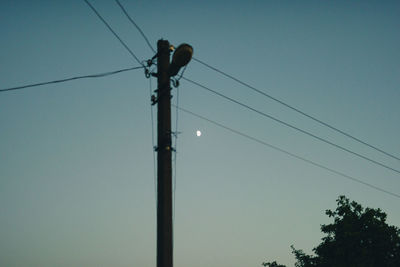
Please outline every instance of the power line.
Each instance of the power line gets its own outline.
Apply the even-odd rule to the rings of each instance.
[[[225,125],[190,111],[181,107],[177,108],[183,112],[184,112],[200,119],[204,120],[217,126],[223,128],[236,134],[258,143],[283,153],[300,160],[340,176],[358,183],[362,184],[371,188],[387,194],[395,197],[400,199],[400,195],[381,188],[371,184],[363,181],[359,179],[336,170],[325,166],[316,162],[300,156],[288,151],[273,145],[254,137],[242,132],[229,127]]]
[[[271,99],[309,118],[321,124],[354,140],[386,155],[395,159],[400,160],[400,158],[393,155],[383,150],[364,141],[329,124],[315,117],[310,115],[291,105],[290,105],[283,101],[252,86],[233,76],[194,57],[193,56],[193,60],[194,60],[207,67],[235,81],[262,95]],[[135,27],[140,33],[144,39],[151,50],[155,53],[155,51],[148,39],[144,33],[141,29],[135,22],[120,2],[116,0],[117,3],[120,7],[123,12],[129,20]],[[393,170],[392,168],[378,162],[372,161],[375,163],[377,163],[383,167]],[[366,158],[364,159],[371,160]]]
[[[134,58],[137,62],[143,66],[143,64],[139,59],[117,34],[106,21],[91,4],[86,0],[84,0],[87,4],[94,12],[102,22],[106,25],[109,30],[119,41]]]
[[[157,206],[157,170],[156,167],[155,142],[154,135],[155,137],[154,130],[154,122],[153,109],[153,105],[150,105],[151,117],[151,122],[152,132],[151,130],[152,136],[151,134],[152,142],[153,161],[153,162],[154,188],[155,200]],[[152,88],[152,79],[150,76],[149,81],[149,97],[151,100],[152,93],[153,95]],[[156,211],[157,209],[157,207],[156,206]]]
[[[129,71],[131,70],[140,69],[144,67],[142,66],[137,66],[139,67],[134,67],[122,69],[114,71],[96,74],[87,75],[68,78],[57,80],[50,81],[38,83],[19,86],[8,88],[0,89],[0,93],[1,92],[16,90],[23,89],[31,87],[43,86],[44,85],[60,83],[74,80],[90,78],[96,78],[108,76],[123,72]]]
[[[363,144],[395,159],[400,160],[399,158],[351,135],[302,111],[301,110],[290,105],[238,79],[196,58],[192,59],[215,71],[249,88],[256,92],[265,96],[309,118],[358,142]],[[369,161],[380,166],[398,173],[400,173],[400,171],[362,155],[358,153],[324,139],[276,118],[272,116],[257,110],[249,106],[224,95],[189,79],[182,77],[183,79],[196,85],[226,99],[249,109],[273,120],[310,136],[361,158]],[[195,116],[206,120],[219,126],[265,145],[302,160],[311,164],[347,178],[393,196],[400,198],[400,195],[393,193],[370,184],[353,177],[329,168],[312,161],[306,159],[284,150],[266,143],[260,140],[232,129],[223,125],[210,120],[206,118],[174,105],[178,109],[191,114]],[[134,21],[120,2],[116,0],[117,3],[125,15],[140,33],[145,40],[150,49],[155,52],[147,37],[137,24]],[[100,17],[104,23],[105,22],[101,17]]]
[[[153,47],[144,33],[141,29],[134,21],[123,6],[119,1],[120,0],[116,0],[117,3],[122,10],[123,12],[131,23],[133,24],[140,33],[145,40],[147,44],[153,52],[154,53],[156,53],[155,49]]]
[[[175,108],[176,106],[175,115],[175,131],[173,132],[174,138],[174,160],[173,158],[174,165],[173,172],[174,170],[173,177],[173,218],[175,218],[175,206],[176,200],[175,202],[176,197],[177,171],[177,143],[179,131],[178,133],[179,112],[179,87],[176,87],[176,103]]]
[[[173,132],[174,138],[174,148],[173,153],[174,151],[173,165],[174,163],[173,172],[173,214],[172,218],[174,223],[173,224],[173,230],[175,225],[176,198],[176,194],[177,176],[177,141],[179,132],[178,131],[178,123],[179,119],[178,114],[179,108],[178,110],[179,104],[179,87],[176,87],[176,105],[172,105],[176,107],[175,116],[175,131]],[[173,237],[173,241],[172,245],[174,246],[174,235]],[[174,234],[174,229],[173,232]]]
[[[184,77],[181,78],[185,80],[216,95],[217,95],[234,103],[246,108],[263,116],[273,120],[281,124],[291,128],[316,139],[349,153],[371,162],[375,164],[400,174],[400,171],[384,164],[372,159],[346,148],[336,144],[332,142],[307,131],[301,129],[277,118],[267,114],[252,107],[246,104],[240,102],[223,94],[218,92],[203,85],[199,83]]]
[[[293,106],[271,95],[266,93],[231,75],[196,58],[192,57],[192,59],[205,66],[223,75],[256,92],[288,108],[293,110],[298,113],[323,125],[343,135],[356,141],[369,147],[386,155],[395,159],[400,160],[400,158],[364,141],[350,134],[331,125],[313,116],[308,114]]]

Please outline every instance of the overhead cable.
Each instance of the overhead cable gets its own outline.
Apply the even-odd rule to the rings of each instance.
[[[117,70],[103,73],[86,75],[82,76],[78,76],[69,78],[44,82],[31,84],[19,86],[8,88],[0,89],[0,92],[10,91],[14,90],[25,89],[25,88],[41,86],[51,84],[61,83],[74,80],[90,78],[96,78],[108,76],[132,70],[139,69],[143,68],[143,66],[137,66],[139,67],[134,67]]]
[[[143,64],[139,59],[125,43],[111,27],[107,22],[90,3],[88,0],[84,0],[87,4],[93,11],[98,17],[106,26],[109,30],[119,41],[132,56],[139,64],[143,65]]]
[[[388,156],[395,159],[400,160],[400,158],[386,151],[358,138],[323,121],[283,101],[269,94],[268,94],[261,90],[256,88],[241,80],[231,75],[196,58],[192,57],[193,60],[221,74],[254,91],[294,111],[329,128],[339,133],[360,143],[367,146]]]
[[[312,165],[328,171],[335,174],[358,183],[369,187],[373,189],[392,196],[400,199],[400,195],[379,187],[363,181],[362,180],[323,165],[316,162],[300,156],[288,151],[268,143],[259,139],[237,130],[203,116],[195,113],[184,108],[178,107],[179,110],[186,113],[198,118],[206,121],[236,134],[263,145],[278,151],[295,158],[302,161],[306,162]]]
[[[157,206],[158,201],[157,200],[157,170],[156,163],[155,138],[154,124],[153,105],[150,105],[151,123],[151,129],[152,127],[151,134],[152,143],[153,161],[153,170],[154,188],[155,202]],[[150,99],[153,93],[152,86],[152,78],[149,78],[149,97]]]
[[[258,110],[248,105],[238,101],[201,84],[185,77],[181,78],[185,80],[216,95],[248,109],[270,119],[271,119],[281,124],[300,132],[316,139],[323,142],[349,153],[387,169],[400,174],[400,171],[389,166],[367,157],[351,150],[325,139],[307,131],[301,129],[288,123],[281,120],[275,117]]]
[[[145,40],[150,49],[154,52],[152,53],[156,53],[155,49],[153,47],[144,33],[141,29],[134,21],[128,13],[124,7],[120,2],[119,0],[116,0],[116,2],[119,6],[128,19],[135,27],[140,33]]]
[[[305,112],[304,112],[297,108],[271,95],[264,92],[233,76],[194,57],[193,56],[193,60],[194,60],[203,65],[231,79],[258,93],[273,100],[278,103],[283,105],[299,113],[304,116],[309,118],[341,134],[356,141],[369,147],[386,155],[395,159],[400,160],[400,158],[373,145],[356,137],[325,122]],[[151,50],[155,53],[155,50],[149,41],[147,37],[138,25],[132,18],[126,10],[119,0],[115,0],[123,12],[129,20],[135,27],[140,33],[144,39]]]

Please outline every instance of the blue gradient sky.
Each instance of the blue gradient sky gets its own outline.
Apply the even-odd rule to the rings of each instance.
[[[0,93],[0,266],[155,266],[156,210],[152,154],[149,82],[139,70],[104,78],[78,81]],[[400,1],[184,1],[126,1],[121,1],[155,46],[160,37],[177,45],[183,42],[193,44],[195,56],[316,117],[396,155],[400,156],[400,50]],[[329,222],[323,211],[335,207],[335,200],[341,193],[366,206],[381,208],[388,213],[388,223],[400,226],[400,200],[280,153],[180,112],[175,210],[175,266],[211,267],[258,266],[265,260],[274,260],[292,266],[294,261],[289,245],[309,251],[321,241],[320,224]],[[0,89],[15,86],[130,67],[138,65],[83,1],[0,1]],[[331,147],[210,94],[182,80],[180,88],[179,105],[284,149],[398,194],[400,190],[399,175]],[[184,75],[287,122],[400,170],[399,162],[337,134],[207,69],[195,62],[191,62]],[[113,1],[91,1],[140,59],[148,59],[154,55]],[[199,138],[195,135],[197,128],[204,134]]]

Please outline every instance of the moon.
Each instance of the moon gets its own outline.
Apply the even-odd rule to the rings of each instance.
[[[203,133],[199,130],[197,130],[196,133],[197,137],[200,137],[202,134]]]

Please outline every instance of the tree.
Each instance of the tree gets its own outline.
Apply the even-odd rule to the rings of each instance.
[[[278,264],[277,263],[276,261],[272,262],[264,263],[262,265],[265,267],[286,267],[286,266]]]
[[[355,201],[350,202],[350,200],[344,196],[340,196],[337,200],[337,207],[335,211],[327,210],[326,215],[333,219],[333,223],[321,226],[321,230],[326,236],[322,238],[322,243],[313,249],[315,255],[307,255],[301,250],[296,250],[292,245],[292,252],[295,256],[296,260],[295,266],[300,267],[391,267],[400,266],[400,229],[394,226],[389,226],[386,222],[387,215],[379,209],[364,208]],[[266,267],[286,267],[283,265],[279,265],[275,262],[264,262],[262,265]]]

